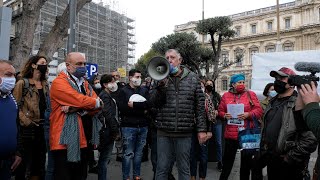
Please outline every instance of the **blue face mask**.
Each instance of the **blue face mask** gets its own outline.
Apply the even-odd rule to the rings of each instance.
[[[0,91],[4,93],[8,93],[12,91],[12,90],[15,86],[16,80],[14,77],[2,77],[1,80],[2,78],[2,83],[0,85]]]
[[[273,91],[269,91],[268,96],[269,94],[269,97],[273,98],[274,97],[278,94],[275,90],[271,90]]]
[[[85,76],[87,71],[86,67],[77,67],[75,72],[73,74],[75,77],[80,78]]]
[[[177,73],[179,70],[179,65],[175,67],[171,64],[170,65],[170,74],[174,74],[173,75]]]

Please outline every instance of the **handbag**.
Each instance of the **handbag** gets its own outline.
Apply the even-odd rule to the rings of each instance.
[[[238,138],[240,149],[246,153],[254,154],[255,152],[259,151],[260,147],[261,133],[261,128],[258,121],[255,117],[256,116],[252,116],[254,127],[252,128],[250,128],[250,124],[249,120],[246,120],[246,128],[238,132]]]

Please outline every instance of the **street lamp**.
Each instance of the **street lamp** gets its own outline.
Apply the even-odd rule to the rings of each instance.
[[[277,37],[276,48],[276,52],[280,52],[281,50],[280,34],[280,15],[279,4],[279,0],[276,0],[277,8],[276,6],[277,10],[277,14],[276,12],[277,16]]]
[[[68,39],[68,48],[67,46],[68,53],[76,51],[75,50],[75,38],[76,20],[76,12],[77,0],[69,0],[69,22]]]
[[[204,19],[204,0],[202,0],[202,22]],[[203,34],[202,37],[202,46],[204,46],[204,38],[205,34]]]

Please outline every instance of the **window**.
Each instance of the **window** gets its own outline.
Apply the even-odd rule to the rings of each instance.
[[[243,59],[244,53],[242,49],[241,48],[237,48],[234,52],[235,58],[236,66],[242,66]]]
[[[275,52],[276,48],[275,49],[275,45],[269,45],[267,46],[266,47],[266,51],[267,53],[274,52]]]
[[[236,32],[235,36],[238,37],[241,35],[241,27],[236,27]]]
[[[222,82],[222,89],[223,91],[227,91],[228,89],[228,83],[226,79],[223,79]]]
[[[252,24],[251,27],[251,32],[252,34],[256,34],[256,24]]]
[[[267,22],[267,27],[268,31],[272,31],[272,27],[273,23],[274,22],[271,21]]]
[[[228,52],[224,51],[223,53],[222,51],[221,57],[223,65],[223,66],[227,66],[229,62],[229,57],[227,56],[229,56]]]
[[[291,25],[291,19],[290,18],[286,18],[285,21],[285,29],[290,29]]]
[[[254,54],[259,52],[258,47],[254,47],[250,48],[250,60],[249,64],[251,64],[252,60],[252,57]]]
[[[289,42],[287,42],[283,44],[283,51],[293,51],[294,49],[293,43]]]

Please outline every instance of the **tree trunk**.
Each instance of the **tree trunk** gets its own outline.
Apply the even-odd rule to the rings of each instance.
[[[69,4],[61,16],[57,16],[56,21],[54,25],[49,33],[46,37],[44,41],[39,50],[38,54],[41,55],[48,56],[46,57],[52,58],[54,53],[60,48],[64,46],[65,39],[68,35],[69,21]],[[76,13],[78,14],[78,12],[82,9],[84,5],[91,2],[93,0],[78,0]]]
[[[208,79],[209,75],[209,68],[210,64],[208,58],[205,63],[206,63],[206,76]]]
[[[199,64],[196,64],[193,60],[189,60],[197,72],[198,76],[201,77],[202,76],[201,71],[198,65]]]
[[[23,6],[22,5],[23,11],[22,10],[21,30],[17,38],[14,42],[16,42],[13,46],[13,63],[15,68],[22,68],[30,55],[32,50],[34,35],[37,26],[39,21],[40,11],[40,10],[44,4],[47,0],[22,0]]]

